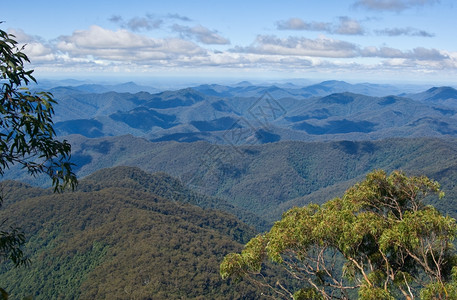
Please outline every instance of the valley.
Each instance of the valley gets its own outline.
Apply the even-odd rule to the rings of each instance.
[[[8,225],[22,228],[27,237],[25,252],[31,260],[30,268],[15,268],[3,263],[0,279],[15,300],[30,295],[44,300],[58,294],[60,299],[145,298],[153,294],[155,299],[185,298],[206,299],[256,299],[261,292],[247,281],[234,285],[220,278],[218,267],[223,257],[231,252],[239,252],[244,244],[258,233],[268,231],[286,210],[312,203],[320,204],[343,194],[345,190],[374,169],[401,170],[410,175],[425,175],[441,183],[446,196],[442,200],[430,202],[444,214],[457,218],[457,189],[457,91],[447,86],[406,93],[389,85],[353,84],[331,81],[306,87],[288,86],[255,86],[245,82],[234,86],[208,85],[154,93],[123,91],[119,88],[90,85],[50,88],[60,103],[56,106],[55,128],[58,135],[72,145],[71,161],[80,182],[76,191],[53,195],[46,176],[31,177],[19,168],[13,167],[6,173],[2,182],[4,204],[0,217],[8,220]],[[286,275],[273,268],[274,272],[263,274],[272,280]],[[136,89],[135,85],[129,84],[122,87]]]

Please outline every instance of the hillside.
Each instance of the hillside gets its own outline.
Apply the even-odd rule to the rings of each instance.
[[[426,103],[431,103],[449,107],[454,109],[457,108],[457,90],[451,87],[445,86],[443,87],[434,87],[420,93],[411,94],[407,95],[409,98]]]
[[[457,215],[453,204],[457,191],[453,181],[457,179],[457,139],[414,138],[408,139],[400,138],[375,141],[302,142],[294,141],[273,143],[261,145],[229,146],[215,145],[200,141],[191,143],[164,142],[156,143],[132,136],[89,139],[79,136],[73,136],[69,139],[73,146],[73,160],[77,165],[76,171],[81,178],[100,169],[115,166],[136,166],[148,172],[165,172],[180,179],[183,184],[205,194],[220,198],[217,208],[237,215],[258,228],[259,221],[241,213],[246,209],[261,218],[265,218],[270,222],[278,219],[282,212],[292,205],[303,205],[308,202],[304,196],[310,195],[320,190],[335,187],[335,193],[329,193],[313,201],[325,201],[344,190],[367,173],[374,169],[383,169],[389,172],[396,169],[401,169],[411,174],[424,174],[440,182],[448,196],[442,204],[438,203],[438,207]],[[18,173],[8,173],[16,179],[31,180],[26,176],[22,176]]]
[[[186,186],[179,180],[165,173],[156,173],[152,175],[138,168],[121,166],[108,171],[105,169],[99,170],[86,177],[78,189],[82,191],[93,191],[108,188],[127,188],[150,193],[166,199],[198,206],[204,209],[214,209],[234,215],[244,222],[250,224],[260,231],[265,231],[268,227],[268,223],[256,215],[231,204],[224,199],[212,197],[196,192]]]
[[[13,184],[16,194],[10,194],[8,204],[0,213],[1,220],[7,218],[9,224],[22,227],[27,237],[26,250],[33,262],[29,268],[13,268],[3,265],[0,277],[1,284],[11,295],[11,299],[20,299],[31,294],[37,299],[57,298],[62,299],[126,299],[154,297],[153,299],[189,298],[200,299],[241,299],[254,298],[255,288],[244,283],[229,287],[229,283],[221,280],[219,276],[219,262],[227,252],[240,251],[242,244],[254,235],[254,231],[231,215],[215,210],[206,210],[188,203],[199,200],[193,195],[185,194],[178,184],[164,174],[149,175],[137,169],[123,167],[99,171],[81,182],[78,191],[61,194],[50,194],[46,191],[34,190],[35,196],[30,193],[30,187],[21,187],[12,182],[3,182],[6,191]],[[21,191],[29,192],[29,197],[21,197]]]

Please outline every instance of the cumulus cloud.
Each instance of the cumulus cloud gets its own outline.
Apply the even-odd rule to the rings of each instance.
[[[422,47],[418,47],[411,50],[413,51],[407,52],[412,58],[417,60],[438,61],[443,61],[449,59],[450,57],[446,54],[436,49],[429,49]]]
[[[369,46],[371,47],[366,47],[360,50],[360,55],[363,57],[372,57],[391,58],[404,58],[404,54],[401,50],[389,47],[383,47],[377,48],[379,47]]]
[[[315,66],[312,58],[308,58],[292,56],[271,55],[267,55],[251,53],[220,52],[219,52],[214,52],[204,57],[197,57],[188,62],[187,66],[194,67],[196,66],[203,67],[232,68],[253,69],[272,68],[286,70],[285,66],[289,66],[294,65],[294,68],[309,68]]]
[[[136,17],[131,19],[127,22],[126,27],[133,31],[148,30],[150,30],[160,28],[163,22],[162,20],[158,20],[149,16],[147,17]]]
[[[403,51],[396,49],[388,47],[379,47],[381,48],[373,47],[366,47],[360,51],[361,57],[368,57],[391,58],[405,59],[416,60],[442,61],[450,58],[448,55],[436,49],[430,49],[419,47],[413,49],[409,51]]]
[[[348,17],[340,17],[339,19],[339,23],[334,30],[335,33],[349,35],[362,35],[364,34],[364,30],[359,22]]]
[[[355,7],[359,7],[371,10],[382,11],[394,11],[399,12],[413,7],[417,7],[439,3],[439,0],[357,0],[354,4]]]
[[[230,51],[237,52],[282,55],[289,55],[304,56],[344,58],[353,57],[357,56],[357,48],[354,44],[347,42],[333,39],[323,36],[316,39],[310,39],[302,37],[295,37],[281,38],[269,35],[259,35],[253,45],[246,47],[236,47]]]
[[[188,17],[177,14],[167,14],[166,16],[158,17],[151,14],[147,14],[144,16],[138,16],[125,20],[119,15],[113,15],[108,20],[119,25],[120,27],[134,32],[147,31],[162,28],[164,23],[172,20],[184,22],[191,22],[192,20]],[[199,25],[193,27],[176,24],[170,27],[174,31],[179,33],[182,38],[191,39],[204,44],[217,44],[221,45],[226,44],[230,44],[229,40],[219,35],[217,31],[209,29],[203,26]]]
[[[180,56],[205,55],[206,51],[192,42],[179,39],[155,39],[133,33],[123,29],[116,31],[109,30],[93,25],[88,30],[76,31],[70,36],[61,36],[56,46],[58,50],[76,57],[89,56],[100,59],[120,61],[145,61],[150,60],[171,59]]]
[[[384,46],[365,46],[327,37],[323,35],[315,39],[300,37],[279,37],[272,35],[259,35],[249,46],[237,46],[227,51],[211,51],[191,41],[178,38],[153,38],[124,29],[110,30],[97,26],[92,26],[85,30],[76,31],[69,35],[63,36],[51,41],[46,41],[38,37],[28,35],[20,30],[12,31],[20,43],[27,44],[25,49],[35,67],[46,71],[97,72],[147,72],[164,70],[241,69],[248,71],[269,70],[291,72],[302,70],[310,70],[320,72],[389,72],[400,72],[404,70],[408,72],[439,72],[448,71],[457,72],[457,53],[430,48],[418,47],[407,50]],[[193,27],[187,27],[183,32]]]
[[[388,47],[379,47],[371,46],[363,48],[355,44],[322,36],[316,39],[311,39],[294,37],[282,38],[274,36],[264,36],[260,35],[252,45],[247,47],[235,47],[230,51],[241,53],[251,53],[269,55],[284,55],[303,56],[327,58],[371,58],[394,59],[392,58],[422,61],[443,61],[451,58],[445,52],[434,49],[430,49],[422,47],[417,47],[408,51],[403,51],[399,49]]]
[[[147,14],[143,16],[136,16],[126,20],[120,15],[113,15],[108,19],[109,21],[117,24],[123,28],[136,32],[143,31],[148,31],[161,28],[166,21],[172,20],[176,20],[184,22],[189,22],[193,21],[188,17],[177,14],[172,14],[170,13],[164,16],[156,16],[152,14]]]
[[[409,27],[405,27],[407,28],[388,28],[381,30],[377,30],[374,32],[378,35],[389,36],[408,36],[429,37],[434,37],[435,35],[426,31]]]
[[[52,46],[41,38],[37,36],[27,35],[23,30],[17,29],[10,29],[9,33],[15,36],[14,40],[15,39],[21,47],[24,47],[24,52],[30,59],[36,63],[48,62],[56,59],[56,55],[54,54],[54,50]]]
[[[230,44],[229,40],[219,35],[216,31],[212,31],[207,28],[200,25],[192,27],[174,24],[172,29],[177,32],[183,37],[193,39],[204,44],[220,44],[218,45]]]
[[[277,29],[282,30],[296,30],[317,31],[324,32],[332,34],[353,35],[364,35],[364,30],[359,21],[343,16],[338,18],[338,23],[320,22],[306,22],[299,18],[291,18],[287,20],[277,22]]]

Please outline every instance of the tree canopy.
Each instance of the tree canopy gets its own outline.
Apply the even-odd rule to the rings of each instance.
[[[3,176],[4,172],[13,165],[20,165],[24,168],[33,176],[43,173],[48,175],[52,180],[52,185],[55,191],[61,191],[67,186],[75,187],[77,183],[76,177],[71,168],[73,164],[69,162],[71,147],[68,142],[56,139],[52,119],[54,112],[53,106],[56,102],[50,93],[44,92],[32,93],[26,86],[31,82],[36,82],[36,79],[32,76],[33,70],[27,70],[24,65],[30,61],[26,55],[22,52],[23,48],[19,48],[14,36],[0,29],[0,175]],[[10,260],[17,266],[28,263],[22,252],[21,247],[25,241],[24,234],[17,228],[0,229],[0,260]],[[7,293],[0,288],[0,298],[7,298]],[[0,195],[0,207],[3,202],[3,196]],[[3,228],[4,223],[0,223]]]
[[[18,43],[14,40],[14,36],[0,30],[0,87],[0,175],[3,175],[6,170],[15,164],[21,165],[32,175],[43,173],[49,176],[56,191],[61,191],[65,186],[69,185],[74,188],[77,182],[69,161],[71,146],[68,142],[56,139],[52,119],[54,112],[53,105],[57,103],[49,92],[32,93],[26,86],[31,82],[36,82],[36,79],[32,76],[33,70],[26,70],[24,64],[30,62],[27,56],[22,52],[23,48],[18,48]]]
[[[268,286],[276,291],[281,298],[310,299],[402,299],[457,299],[457,261],[452,242],[457,233],[457,226],[454,219],[443,215],[433,207],[424,204],[425,197],[433,196],[444,197],[438,183],[424,176],[418,177],[408,177],[404,173],[397,171],[388,175],[383,171],[374,171],[366,176],[365,180],[348,189],[342,197],[331,200],[321,206],[313,204],[300,208],[294,208],[284,213],[282,219],[274,224],[269,232],[257,236],[249,241],[241,253],[232,253],[226,256],[221,264],[220,273],[223,278],[246,279]],[[263,262],[269,259],[281,265],[300,283],[300,288],[294,290],[287,282],[277,282],[276,286],[262,281]]]

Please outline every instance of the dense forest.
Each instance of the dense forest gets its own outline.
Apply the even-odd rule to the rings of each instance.
[[[218,206],[229,205],[235,206],[231,212],[260,229],[267,230],[258,226],[259,220],[247,221],[254,216],[235,209],[247,210],[270,223],[277,220],[285,210],[294,206],[301,206],[311,202],[320,203],[339,195],[355,182],[374,169],[382,169],[388,172],[399,169],[415,175],[423,174],[440,182],[447,196],[442,203],[433,203],[441,209],[453,215],[455,209],[453,203],[455,192],[457,140],[452,137],[446,139],[428,138],[395,138],[376,141],[359,141],[311,142],[288,141],[257,145],[242,146],[214,145],[202,141],[191,143],[163,142],[158,143],[131,136],[125,136],[90,139],[79,136],[70,136],[69,140],[73,147],[72,161],[77,165],[75,170],[79,177],[84,177],[102,168],[125,165],[138,167],[148,172],[164,172],[179,179],[187,187],[218,198]],[[14,178],[31,182],[27,176],[11,172],[10,176]],[[38,182],[46,183],[45,178],[37,178]]]
[[[3,265],[0,280],[12,299],[19,299],[30,295],[39,299],[57,298],[62,299],[106,299],[147,298],[153,294],[153,299],[185,298],[214,299],[255,298],[256,288],[246,284],[233,288],[219,276],[219,264],[225,253],[241,250],[241,245],[254,235],[255,231],[231,215],[213,209],[203,209],[195,204],[207,207],[214,198],[183,192],[183,187],[162,174],[148,175],[138,169],[122,168],[106,169],[80,182],[78,191],[61,194],[53,194],[49,191],[9,182],[3,182],[2,187],[5,197],[5,204],[0,217],[8,220],[9,225],[21,227],[28,238],[24,249],[31,260],[30,267],[12,268],[9,264]],[[142,182],[144,188],[139,188],[138,182]]]

